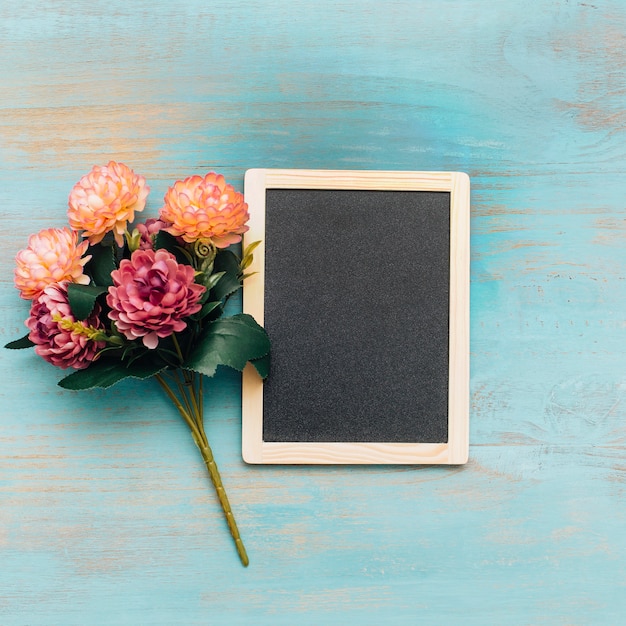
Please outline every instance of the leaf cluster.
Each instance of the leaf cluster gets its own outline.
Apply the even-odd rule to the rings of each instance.
[[[85,273],[91,278],[88,285],[68,284],[68,300],[75,320],[82,321],[97,313],[106,329],[106,346],[88,368],[72,372],[58,383],[65,389],[80,390],[97,387],[106,388],[126,378],[146,379],[170,369],[188,370],[212,377],[220,366],[228,366],[241,372],[249,361],[263,379],[268,375],[270,343],[265,331],[250,315],[241,314],[225,317],[224,312],[227,300],[240,289],[256,243],[246,248],[241,260],[230,249],[216,249],[211,244],[201,247],[184,243],[162,230],[154,238],[154,248],[166,250],[175,256],[178,262],[193,266],[196,281],[206,287],[199,312],[185,319],[186,329],[160,340],[156,349],[147,349],[139,339],[129,340],[116,329],[115,324],[108,316],[109,309],[106,300],[107,289],[114,284],[110,274],[118,268],[122,259],[130,257],[129,239],[123,248],[119,248],[111,238],[105,237],[102,242],[90,246],[87,253],[92,257],[85,267]],[[31,347],[32,343],[26,336],[5,346],[12,349]]]

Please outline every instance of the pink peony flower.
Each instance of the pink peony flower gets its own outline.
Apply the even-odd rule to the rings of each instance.
[[[165,250],[138,250],[132,253],[131,258],[122,260],[118,269],[111,273],[114,285],[108,288],[107,302],[110,308],[109,317],[116,322],[117,329],[129,340],[142,338],[144,345],[151,349],[156,348],[159,339],[184,330],[187,325],[185,318],[199,311],[201,307],[199,301],[206,288],[194,282],[194,269],[190,266],[178,263],[174,255]]]
[[[246,223],[249,219],[248,208],[241,193],[236,192],[232,186],[226,183],[223,176],[209,172],[204,178],[196,175],[177,182],[166,193],[164,200],[165,204],[160,210],[160,218],[169,225],[165,230],[175,236],[179,236],[189,243],[202,239],[210,239],[217,248],[224,248],[241,240],[241,235],[248,230]]]
[[[106,233],[113,231],[118,246],[123,246],[123,236],[128,222],[133,222],[135,213],[144,210],[149,190],[144,177],[137,175],[124,164],[111,161],[105,166],[96,166],[75,185],[70,193],[68,215],[71,227],[76,230],[82,230],[92,245],[100,242]]]
[[[141,236],[139,246],[141,250],[153,249],[154,245],[154,237],[166,226],[160,219],[154,218],[148,218],[145,223],[139,223],[136,227]]]
[[[68,280],[75,283],[84,284],[89,284],[89,277],[84,274],[84,266],[92,256],[83,256],[88,246],[87,240],[78,244],[78,233],[67,228],[60,229],[50,228],[29,236],[28,247],[18,253],[16,257],[16,267],[14,271],[14,283],[22,298],[30,300],[38,297],[47,285]]]
[[[102,328],[102,324],[98,317],[101,309],[97,303],[91,316],[83,322],[77,322],[72,315],[67,296],[66,283],[48,285],[32,304],[29,318],[25,322],[30,331],[29,338],[35,344],[35,352],[53,365],[65,369],[69,367],[84,369],[97,358],[98,352],[105,346],[105,342],[91,339],[95,331]]]

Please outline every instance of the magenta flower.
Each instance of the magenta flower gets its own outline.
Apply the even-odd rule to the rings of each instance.
[[[110,308],[109,317],[116,322],[117,329],[129,340],[141,338],[146,347],[153,349],[157,347],[158,340],[185,329],[187,325],[185,318],[199,311],[201,307],[199,301],[206,288],[194,282],[194,269],[190,266],[178,263],[175,257],[166,250],[139,250],[134,251],[130,259],[122,260],[118,270],[114,270],[111,274],[114,284],[108,289],[107,302]]]
[[[35,352],[47,361],[60,368],[84,369],[97,358],[98,352],[105,346],[105,342],[94,339],[102,328],[102,324],[98,317],[101,309],[97,303],[91,316],[85,321],[77,321],[72,315],[67,296],[67,282],[48,285],[32,303],[29,317],[25,322],[30,331],[29,338],[35,344]]]
[[[136,228],[139,232],[141,237],[139,244],[140,249],[144,250],[153,249],[155,236],[167,225],[158,218],[148,218],[145,223],[140,223],[136,225]]]

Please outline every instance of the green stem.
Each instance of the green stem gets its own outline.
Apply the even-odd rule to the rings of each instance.
[[[181,363],[183,363],[184,359],[180,345],[177,338],[176,333],[172,334],[172,337],[176,352],[179,358]]]
[[[202,374],[198,373],[197,375],[198,379],[198,394],[199,416],[199,424],[202,430],[204,429],[204,399]]]
[[[213,484],[216,490],[217,495],[225,515],[228,526],[235,543],[238,554],[243,565],[247,568],[249,561],[245,547],[242,540],[224,487],[221,478],[219,471],[214,459],[212,451],[208,443],[200,443],[196,441],[199,448]]]
[[[184,373],[186,386],[192,407],[192,412],[196,419],[196,423],[200,432],[204,435],[203,439],[207,443],[206,436],[204,434],[202,414],[195,387],[195,379],[197,375],[199,378],[199,386],[202,387],[202,375],[194,372],[185,371]]]
[[[179,392],[179,396],[182,400],[187,413],[193,418],[194,414],[195,415],[193,407],[189,397],[190,395],[188,388],[188,380],[185,372],[181,372],[180,370],[176,370],[173,378],[175,379]]]
[[[175,394],[165,380],[160,374],[156,374],[155,377],[168,396],[172,401],[185,421],[186,421],[192,432],[192,435],[200,436],[200,435],[193,420],[189,414],[185,409]]]
[[[248,566],[249,560],[242,540],[216,463],[205,433],[202,421],[202,405],[199,401],[202,397],[202,375],[198,374],[199,378],[197,392],[192,376],[187,385],[179,384],[179,392],[183,397],[184,405],[176,395],[163,376],[158,373],[155,377],[168,396],[172,401],[189,427],[194,441],[199,449],[221,505],[231,534],[234,540],[239,557],[244,566]]]

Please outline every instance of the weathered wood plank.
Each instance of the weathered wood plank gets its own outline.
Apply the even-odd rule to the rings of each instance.
[[[471,358],[472,390],[470,463],[465,468],[247,467],[241,460],[239,378],[222,372],[210,387],[208,431],[252,562],[248,571],[240,567],[198,453],[184,427],[153,384],[121,383],[115,392],[67,393],[54,385],[61,374],[30,353],[0,350],[0,620],[1,624],[341,623],[386,624],[618,624],[626,613],[626,439],[625,316],[626,292],[625,213],[626,7],[623,2],[461,2],[320,0],[307,6],[292,2],[106,2],[28,0],[0,4],[0,291],[0,336],[4,343],[23,334],[27,307],[11,286],[12,258],[33,231],[64,224],[68,190],[92,165],[116,157],[146,176],[153,190],[147,211],[155,215],[168,184],[186,175],[216,169],[241,188],[244,170],[252,167],[467,171],[472,178]]]

